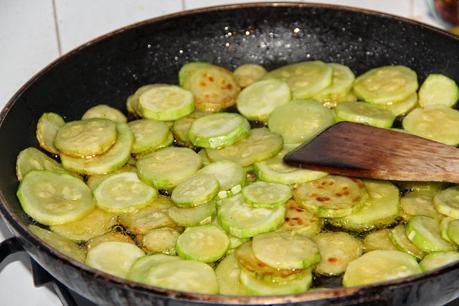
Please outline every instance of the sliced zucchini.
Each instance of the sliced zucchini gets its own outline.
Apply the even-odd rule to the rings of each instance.
[[[291,99],[291,92],[286,81],[274,79],[267,79],[269,80],[258,81],[243,89],[237,98],[237,108],[239,112],[249,120],[267,121],[274,109],[289,102]]]
[[[318,247],[312,240],[304,236],[292,234],[288,232],[273,232],[271,233],[266,233],[255,236],[252,241],[252,247],[255,257],[271,267],[278,269],[300,269],[307,268],[321,261],[321,256]]]
[[[139,116],[140,115],[139,108],[139,98],[143,93],[156,86],[158,86],[158,84],[149,84],[142,86],[137,89],[134,94],[128,97],[126,102],[126,106],[129,113]]]
[[[174,189],[172,193],[171,198],[177,206],[182,207],[192,207],[200,205],[210,201],[216,196],[220,188],[219,183],[213,174],[198,174],[191,177],[177,185]]]
[[[84,158],[91,157],[105,153],[114,145],[117,139],[117,127],[115,122],[105,119],[96,118],[85,120],[68,122],[58,130],[53,143],[60,153],[75,157],[82,157]]]
[[[321,179],[300,184],[294,188],[294,198],[299,204],[322,217],[336,218],[349,215],[354,212],[359,210],[368,198],[368,194],[362,181],[340,176],[334,176],[330,175]]]
[[[456,104],[459,99],[459,88],[454,80],[444,75],[440,74],[429,74],[421,86],[419,90],[419,103],[421,107],[425,107],[435,105],[442,105],[447,107],[451,107]]]
[[[90,239],[104,234],[110,231],[117,222],[117,218],[115,215],[111,214],[99,209],[95,209],[80,220],[75,221],[59,225],[50,226],[50,229],[54,232],[62,236],[72,240],[79,241],[85,241]]]
[[[409,222],[406,227],[406,234],[409,240],[417,247],[421,250],[426,252],[447,251],[455,250],[455,247],[450,243],[441,238],[440,229],[438,221],[432,218],[424,216],[414,216]]]
[[[402,100],[389,103],[385,104],[375,104],[379,107],[386,110],[391,112],[394,116],[399,116],[407,114],[411,110],[416,107],[418,100],[418,93],[414,92],[406,98]]]
[[[20,152],[17,157],[16,164],[16,175],[19,181],[22,181],[25,175],[31,171],[36,170],[46,170],[64,174],[68,172],[59,164],[59,163],[45,154],[39,150],[33,147],[28,147]]]
[[[337,101],[342,96],[347,93],[351,90],[352,86],[355,76],[351,70],[346,66],[340,64],[334,63],[330,63],[329,66],[333,69],[332,76],[332,81],[330,85],[319,92],[313,98],[319,101]],[[343,100],[342,102],[347,100]]]
[[[170,132],[168,127],[164,122],[152,119],[140,119],[138,120],[130,121],[128,124],[129,127],[134,136],[134,142],[132,148],[132,153],[142,153],[146,152],[153,151],[164,144],[169,136]]]
[[[185,259],[191,259],[209,263],[214,262],[221,258],[226,252],[229,246],[229,239],[225,232],[218,227],[213,225],[200,225],[202,226],[189,227],[178,237],[176,247],[177,252],[179,256]]]
[[[377,104],[388,104],[394,101],[399,101],[406,98],[417,90],[418,86],[417,76],[414,71],[407,67],[398,65],[400,66],[385,66],[372,69],[356,78],[353,85],[353,90],[357,97],[365,101]]]
[[[192,144],[188,136],[188,133],[190,128],[194,121],[198,119],[207,115],[208,115],[208,113],[197,111],[196,111],[192,113],[175,121],[172,127],[172,131],[178,143],[185,146],[191,146]]]
[[[127,119],[125,115],[117,109],[104,104],[100,104],[90,108],[83,114],[82,118],[83,120],[95,118],[109,119],[110,120],[121,123],[126,123]]]
[[[416,258],[421,259],[425,256],[425,253],[412,243],[408,238],[406,234],[406,229],[404,225],[401,224],[390,230],[389,234],[389,238],[396,248],[401,251],[409,254],[416,257]]]
[[[293,144],[302,143],[308,141],[325,129],[334,123],[333,112],[314,100],[294,100],[286,104],[278,107],[271,113],[268,122],[268,126],[271,131],[282,135],[285,144]]]
[[[332,82],[333,74],[333,67],[321,61],[307,61],[283,66],[269,72],[263,79],[279,79],[287,81],[288,84],[292,92],[294,99],[304,99],[312,97],[329,86]]]
[[[30,231],[37,236],[47,244],[53,248],[67,256],[76,260],[80,262],[84,262],[86,257],[86,249],[79,246],[75,242],[61,236],[53,232],[31,224],[27,226]]]
[[[192,150],[188,148],[167,147],[141,157],[137,162],[137,165],[139,177],[147,183],[154,186],[159,189],[171,189],[173,188],[193,175],[201,166],[201,158]]]
[[[403,213],[402,216],[407,222],[414,216],[419,215],[431,217],[436,219],[440,219],[440,215],[435,208],[433,204],[433,199],[436,192],[428,191],[411,191],[413,192],[408,192],[403,195],[400,200],[400,204]]]
[[[247,295],[249,291],[245,287],[240,281],[240,273],[241,271],[234,253],[228,255],[222,260],[220,262],[215,270],[216,275],[219,286],[219,293],[227,295]]]
[[[346,287],[360,286],[414,275],[422,272],[421,268],[414,257],[403,252],[390,250],[376,250],[367,253],[349,263],[345,272],[343,279],[343,286]]]
[[[350,262],[358,258],[363,253],[363,245],[360,240],[345,232],[322,232],[312,238],[317,245],[320,252],[320,261],[315,268],[315,272],[322,275],[331,276],[338,275],[344,273],[349,263]]]
[[[175,206],[171,207],[168,211],[169,216],[177,225],[187,227],[200,225],[209,224],[216,213],[216,206],[214,201],[212,201],[195,207],[185,208],[181,208]]]
[[[145,118],[166,121],[176,120],[189,114],[194,111],[194,103],[193,94],[189,91],[173,85],[162,84],[149,88],[139,96],[139,100],[138,107],[140,115]]]
[[[234,78],[237,84],[242,88],[247,87],[263,78],[267,72],[265,68],[260,65],[256,64],[243,64],[235,69],[233,73]]]
[[[437,193],[433,199],[433,203],[437,211],[443,214],[459,220],[459,187],[451,187]]]
[[[292,193],[290,187],[286,185],[277,183],[269,183],[258,181],[247,186],[242,189],[242,194],[244,198],[245,202],[254,207],[260,207],[273,208],[284,204],[292,197]]]
[[[211,162],[209,158],[205,149],[200,149],[197,153],[201,159],[202,163],[203,166],[207,166],[212,163]]]
[[[250,166],[254,163],[275,156],[282,148],[282,137],[276,134],[272,133],[266,128],[251,129],[248,137],[232,145],[219,150],[215,149],[205,149],[210,160],[213,161],[229,160],[237,163],[244,167]]]
[[[114,174],[122,173],[124,172],[128,172],[137,173],[137,171],[136,167],[131,165],[128,163],[121,168],[110,173],[111,174],[106,174],[92,175],[87,177],[87,179],[86,184],[94,191],[100,183],[101,183],[106,179],[110,177]]]
[[[459,245],[459,219],[457,219],[450,221],[448,224],[447,230],[447,234],[451,241],[455,243],[457,245]]]
[[[419,264],[423,271],[430,271],[455,262],[459,261],[459,252],[455,251],[450,251],[448,252],[434,252],[427,255],[424,258]]]
[[[176,261],[181,259],[177,256],[170,256],[162,254],[152,254],[154,255],[149,255],[141,257],[134,262],[129,271],[126,277],[127,279],[139,282],[145,283],[149,270],[153,267],[163,263]]]
[[[222,112],[205,116],[195,120],[189,129],[188,136],[193,145],[206,148],[217,149],[229,146],[248,136],[250,129],[249,122],[245,118],[238,114],[232,113],[226,113]]]
[[[79,179],[67,174],[61,174],[45,170],[35,170],[29,172],[24,178],[19,186],[17,193],[20,203],[24,211],[31,217],[42,224],[47,225],[53,225],[62,224],[78,220],[89,214],[95,207],[95,202],[91,190]]]
[[[41,147],[47,151],[53,154],[58,154],[59,152],[55,146],[54,141],[57,133],[60,128],[65,125],[64,119],[59,115],[55,113],[50,112],[48,113],[43,113],[39,120],[37,124],[36,135],[38,141]]]
[[[442,238],[446,241],[453,243],[453,242],[448,235],[448,227],[450,222],[457,219],[455,219],[450,217],[445,217],[441,219],[440,224],[440,233]]]
[[[357,101],[357,97],[351,91],[347,92],[344,92],[333,96],[329,96],[323,97],[319,95],[314,96],[313,99],[319,101],[324,106],[327,108],[332,109],[336,107],[339,103],[346,102],[353,102]]]
[[[403,120],[403,128],[412,134],[449,145],[456,146],[459,144],[459,111],[450,108],[445,106],[433,106],[426,108],[417,108],[410,112]]]
[[[312,237],[320,232],[323,226],[323,219],[319,218],[316,214],[311,212],[300,206],[297,202],[293,200],[289,200],[286,205],[286,210],[285,221],[279,230],[286,231],[308,237]]]
[[[167,227],[161,228],[152,230],[142,238],[142,246],[150,253],[163,253],[169,255],[176,255],[176,243],[180,233],[175,229]]]
[[[361,232],[390,225],[396,222],[400,212],[399,195],[399,190],[392,183],[383,181],[375,181],[365,180],[364,182],[366,190],[368,190],[369,196],[368,200],[366,200],[360,210],[355,211],[346,217],[330,219],[330,223],[336,226],[349,230]]]
[[[89,250],[95,247],[100,244],[107,242],[118,242],[129,243],[135,245],[137,245],[136,244],[132,238],[127,234],[122,232],[114,231],[112,231],[102,235],[92,238],[86,242],[86,246],[88,250]]]
[[[285,206],[283,205],[273,209],[261,208],[255,208],[251,207],[244,202],[242,195],[239,194],[230,198],[223,199],[218,210],[218,214],[219,222],[224,229],[232,235],[241,238],[248,238],[263,233],[271,231],[276,229],[283,223],[285,214]]]
[[[92,158],[78,158],[60,154],[61,160],[64,168],[77,173],[89,175],[100,174],[105,174],[117,170],[126,164],[130,157],[131,149],[134,139],[133,135],[127,124],[122,123],[118,123],[116,127],[118,134],[117,142],[105,153],[99,156],[96,156]],[[101,118],[96,120],[102,120]]]
[[[86,259],[86,264],[101,271],[120,277],[125,278],[134,262],[141,257],[145,255],[141,249],[131,243],[121,242],[103,242],[89,250]]]
[[[389,237],[390,230],[388,229],[382,229],[370,233],[366,235],[363,241],[364,249],[365,252],[367,252],[375,250],[395,250],[397,249],[392,242]]]
[[[189,77],[190,75],[200,68],[205,68],[210,66],[212,65],[206,62],[191,62],[183,65],[179,71],[178,76],[179,81],[179,85],[183,87],[185,82]]]
[[[204,167],[197,172],[200,174],[210,174],[215,176],[219,183],[220,187],[220,192],[226,192],[226,195],[236,188],[244,186],[246,181],[246,173],[242,167],[238,164],[234,162],[230,161],[223,160],[212,163]]]
[[[335,110],[337,118],[337,121],[348,121],[366,124],[377,127],[383,128],[387,128],[391,127],[395,119],[395,115],[394,115],[388,110],[382,109],[375,105],[367,103],[361,102],[343,102],[338,104]]]

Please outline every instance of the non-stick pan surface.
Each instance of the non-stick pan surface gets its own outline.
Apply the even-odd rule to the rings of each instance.
[[[77,49],[57,60],[27,83],[10,101],[0,116],[0,189],[1,211],[11,228],[19,238],[11,242],[20,242],[29,254],[61,282],[91,300],[102,305],[135,305],[195,303],[241,303],[248,304],[298,303],[312,305],[350,305],[370,303],[374,305],[438,305],[459,296],[459,264],[452,265],[428,274],[375,286],[310,292],[293,296],[259,297],[234,297],[197,295],[152,288],[130,282],[93,270],[50,249],[30,234],[25,227],[32,221],[23,212],[16,197],[17,181],[15,175],[15,160],[19,151],[29,146],[36,146],[35,129],[38,118],[44,112],[57,112],[69,120],[80,118],[84,111],[92,106],[103,102],[125,110],[125,99],[138,87],[147,83],[163,82],[177,83],[177,72],[183,64],[193,61],[206,61],[232,69],[243,63],[257,63],[271,69],[287,63],[317,59],[345,64],[358,74],[374,67],[392,64],[404,64],[417,71],[420,81],[431,72],[443,73],[459,81],[459,40],[443,32],[415,22],[383,14],[333,6],[289,3],[279,4],[269,3],[226,6],[176,14],[150,20],[114,32]]]

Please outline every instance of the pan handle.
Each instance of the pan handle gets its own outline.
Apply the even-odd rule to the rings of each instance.
[[[7,239],[0,243],[0,264],[10,255],[12,255],[16,253],[24,251],[20,241],[17,237],[12,237],[8,239]]]

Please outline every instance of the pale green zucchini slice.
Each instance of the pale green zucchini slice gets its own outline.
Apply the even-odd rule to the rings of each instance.
[[[391,182],[365,180],[364,182],[366,190],[368,191],[369,197],[364,203],[359,210],[353,212],[349,215],[342,218],[334,218],[329,220],[331,224],[349,230],[361,232],[390,225],[396,222],[400,212],[399,195],[399,190]]]
[[[216,206],[214,201],[213,201],[194,207],[184,208],[173,206],[168,211],[169,216],[177,225],[187,227],[207,224],[211,223],[212,218],[216,215]]]
[[[293,235],[288,232],[272,232],[258,235],[253,237],[252,244],[253,253],[257,259],[273,268],[280,269],[300,269],[307,268],[319,262],[321,258],[318,247],[314,242],[305,236],[297,235]]]
[[[349,262],[361,256],[363,249],[363,245],[360,240],[345,232],[322,232],[312,238],[317,245],[320,252],[320,261],[315,268],[315,272],[322,275],[333,276],[344,273]]]
[[[234,254],[235,253],[227,255],[223,260],[222,259],[215,270],[216,275],[219,286],[219,293],[227,295],[248,295],[248,291],[245,287],[240,281],[240,274],[241,270]]]
[[[419,103],[421,107],[425,107],[433,105],[441,105],[451,107],[456,104],[459,99],[459,88],[454,80],[444,75],[440,74],[429,74],[425,80],[422,84],[419,90]]]
[[[289,200],[286,205],[286,210],[285,221],[280,228],[281,231],[287,231],[296,234],[302,235],[308,237],[312,237],[320,232],[323,226],[323,219],[318,217],[317,214],[311,212],[302,207],[294,200]]]
[[[174,85],[161,84],[150,88],[144,92],[139,97],[139,104],[138,102],[139,113],[143,118],[154,119],[164,121],[169,121],[178,119],[187,115],[194,111],[194,103],[193,94],[189,91]]]
[[[164,227],[172,227],[176,226],[175,222],[170,218],[168,213],[170,208],[174,206],[169,197],[159,195],[159,197],[155,199],[147,206],[132,213],[121,214],[118,219],[121,225],[122,225],[129,231],[135,234],[145,234],[154,229]]]
[[[192,92],[194,96],[196,108],[201,111],[214,112],[218,112],[235,104],[236,98],[240,91],[240,88],[234,78],[232,73],[225,68],[210,64],[196,65],[190,69],[188,73],[178,73],[183,75],[183,82],[180,83],[182,87]]]
[[[86,257],[86,249],[80,246],[73,241],[63,237],[53,232],[31,224],[27,226],[30,231],[35,235],[42,240],[47,244],[53,248],[67,256],[76,260],[80,262],[84,262]]]
[[[424,216],[414,216],[409,222],[406,227],[406,234],[409,240],[418,248],[426,252],[446,251],[450,251],[456,249],[453,245],[442,238],[440,232],[439,222],[432,218]]]
[[[114,174],[116,174],[126,172],[130,172],[137,173],[137,171],[136,167],[131,165],[128,162],[127,164],[123,166],[123,167],[108,174],[99,174],[91,175],[87,177],[86,184],[94,191],[100,183],[101,183],[106,179],[110,177]]]
[[[226,196],[231,195],[232,191],[235,191],[245,185],[246,181],[246,173],[244,169],[238,164],[234,162],[230,161],[223,160],[212,163],[204,167],[198,171],[198,174],[210,174],[215,176],[219,183],[220,187],[220,193],[225,193]]]
[[[257,176],[262,181],[285,184],[296,184],[303,183],[319,179],[324,177],[328,174],[324,172],[302,169],[295,167],[289,166],[283,162],[283,157],[289,151],[285,149],[274,157],[254,164],[254,169]]]
[[[166,262],[153,266],[149,271],[145,279],[145,282],[150,285],[162,288],[195,293],[210,294],[218,294],[218,282],[214,270],[208,265],[199,261],[189,260],[178,260],[176,261]]]
[[[418,100],[418,93],[414,92],[406,98],[402,100],[389,103],[385,104],[374,104],[380,108],[384,109],[391,112],[394,116],[399,116],[407,114],[411,110],[416,107]]]
[[[192,144],[188,136],[188,133],[190,128],[194,121],[198,119],[207,115],[208,115],[208,113],[197,111],[196,111],[192,113],[175,121],[174,121],[173,125],[171,129],[177,141],[180,145],[187,146],[192,146]]]
[[[268,126],[271,131],[282,135],[285,144],[291,144],[302,143],[308,141],[325,129],[334,123],[334,117],[333,112],[314,100],[294,100],[286,104],[278,107],[271,113],[268,122]]]
[[[336,107],[339,103],[346,102],[355,102],[359,99],[354,95],[352,91],[348,91],[350,92],[343,92],[343,93],[332,96],[326,97],[318,96],[314,96],[313,99],[319,101],[324,106],[329,109],[332,109]]]
[[[233,144],[242,139],[246,138],[249,134],[250,128],[249,122],[245,118],[238,114],[234,113],[226,113],[222,112],[222,113],[211,114],[195,120],[189,129],[188,136],[193,145],[206,148],[219,149]]]
[[[81,157],[85,158],[103,154],[109,150],[115,143],[118,136],[116,123],[110,120],[97,118],[92,119],[68,122],[58,130],[53,143],[60,153],[63,154],[75,157]]]
[[[381,229],[367,234],[363,240],[364,251],[367,252],[375,250],[395,250],[397,249],[392,242],[389,237],[390,230],[388,229]]]
[[[403,252],[390,250],[376,250],[367,253],[349,263],[345,272],[343,279],[343,286],[346,287],[361,286],[374,283],[381,282],[414,275],[422,272],[421,268],[414,257]]]
[[[354,212],[359,210],[368,198],[368,194],[363,182],[357,179],[351,179],[346,177],[329,175],[323,178],[306,183],[298,184],[295,188],[293,193],[296,201],[302,206],[321,217],[337,218],[347,216]]]
[[[459,111],[450,108],[445,106],[433,106],[426,108],[417,108],[410,112],[403,120],[403,128],[412,134],[449,145],[456,146],[459,144]]]
[[[258,81],[243,89],[237,98],[236,102],[238,111],[249,120],[267,121],[274,109],[289,102],[291,99],[291,95],[289,87],[284,80],[270,79],[268,80]]]
[[[459,252],[455,251],[449,251],[447,252],[434,252],[427,255],[424,258],[419,264],[423,271],[430,271],[441,267],[449,264],[454,263],[459,261]]]
[[[319,92],[313,98],[319,101],[334,101],[339,100],[339,96],[343,96],[343,93],[347,93],[351,90],[352,86],[355,76],[351,70],[346,66],[340,64],[334,63],[330,63],[329,66],[333,69],[332,76],[332,81],[330,85]]]
[[[61,154],[61,161],[64,168],[77,173],[89,175],[100,174],[105,174],[117,170],[126,164],[130,157],[131,149],[134,139],[133,135],[126,123],[117,123],[116,127],[118,134],[117,142],[104,154],[90,158],[77,158]]]
[[[141,257],[134,262],[129,271],[126,277],[127,279],[135,281],[144,283],[148,274],[149,270],[153,267],[163,263],[177,261],[181,259],[177,256],[172,256],[161,254],[152,254],[154,255],[149,255]]]
[[[190,177],[201,167],[201,158],[192,150],[188,148],[171,147],[167,147],[141,157],[137,162],[138,173],[140,178],[149,184],[154,186],[159,189],[171,189]]]
[[[451,187],[437,193],[433,199],[433,203],[437,211],[444,215],[449,216],[456,219],[459,219],[459,187]]]
[[[287,81],[288,84],[292,92],[294,99],[304,99],[312,97],[317,94],[322,90],[328,87],[332,83],[333,73],[333,67],[321,61],[305,61],[280,67],[267,73],[263,79],[279,79]]]
[[[104,104],[99,104],[101,105],[97,105],[90,108],[83,114],[82,118],[83,120],[95,118],[109,119],[110,120],[121,123],[125,123],[127,122],[127,118],[126,117],[122,112],[117,109]]]
[[[197,154],[198,154],[201,159],[202,163],[203,166],[207,166],[212,163],[211,162],[209,158],[205,149],[200,149]]]
[[[250,166],[254,163],[275,156],[282,148],[283,142],[281,136],[271,132],[265,128],[257,128],[250,130],[248,137],[230,146],[220,149],[206,149],[207,155],[212,162],[216,161],[227,160],[235,162],[244,167]]]
[[[164,122],[152,119],[140,119],[138,120],[130,121],[128,124],[129,127],[134,136],[134,142],[132,146],[132,153],[142,153],[146,152],[153,151],[164,144],[169,136],[170,132],[168,127]]]
[[[185,82],[189,77],[190,75],[200,68],[204,68],[212,66],[212,65],[206,62],[191,62],[183,65],[179,71],[178,75],[179,85],[183,87]]]
[[[343,102],[338,104],[335,110],[337,118],[337,121],[348,121],[366,124],[377,127],[383,128],[387,128],[391,127],[395,119],[395,115],[393,115],[389,110],[382,109],[375,105],[369,103],[361,102]]]
[[[247,238],[277,229],[283,223],[285,214],[285,206],[283,205],[273,209],[261,208],[253,208],[245,203],[241,194],[229,198],[223,199],[218,210],[218,218],[221,225],[227,232],[234,236],[241,238]]]
[[[53,225],[49,228],[54,232],[62,236],[72,240],[79,241],[84,241],[88,240],[97,236],[103,235],[111,230],[113,226],[117,224],[117,216],[96,208],[87,215],[80,219],[76,221],[71,222],[59,225]]]
[[[85,244],[88,250],[89,250],[105,242],[118,242],[129,243],[135,245],[137,244],[134,241],[127,233],[114,231],[111,231],[107,233],[90,239]]]
[[[265,68],[260,65],[256,64],[243,64],[235,69],[233,73],[234,78],[237,84],[242,88],[247,87],[263,78],[267,72]]]
[[[123,278],[125,278],[134,262],[146,254],[134,244],[123,242],[103,242],[92,248],[88,252],[86,259],[86,264],[94,268],[113,275]]]
[[[353,85],[353,90],[357,97],[365,101],[377,104],[388,104],[394,101],[399,101],[406,98],[418,89],[417,75],[414,71],[407,67],[398,65],[399,66],[385,66],[372,69],[356,78]]]
[[[433,200],[435,192],[431,191],[411,191],[413,192],[408,192],[403,195],[400,200],[400,204],[402,211],[402,216],[407,222],[414,216],[419,215],[431,217],[437,219],[441,219],[440,215],[434,207]]]
[[[37,149],[33,147],[28,147],[20,152],[17,157],[16,164],[16,175],[19,181],[22,181],[25,175],[31,171],[36,170],[46,170],[64,174],[68,172],[56,161],[48,156],[44,153]]]
[[[158,86],[158,84],[148,84],[143,86],[142,86],[137,89],[134,94],[128,97],[126,103],[126,107],[129,113],[133,114],[134,115],[140,116],[139,109],[139,98],[143,93],[156,86]]]
[[[251,184],[247,186],[242,189],[242,194],[244,198],[245,202],[254,207],[258,207],[273,208],[284,204],[292,197],[292,193],[290,187],[286,185],[277,183],[270,183],[259,181]]]
[[[411,242],[408,238],[406,234],[406,230],[405,225],[401,224],[390,230],[389,234],[389,238],[396,248],[401,251],[409,254],[416,257],[416,258],[421,259],[425,256],[425,253]]]
[[[176,243],[180,233],[175,229],[167,227],[161,228],[152,230],[142,238],[142,244],[143,248],[147,250],[147,252],[152,253],[161,253],[169,255],[176,255]]]
[[[222,229],[214,225],[200,225],[202,226],[189,227],[178,237],[176,247],[177,254],[184,259],[191,259],[209,263],[214,262],[224,256],[229,246],[229,238]]]
[[[210,201],[216,196],[220,188],[219,183],[214,175],[210,174],[198,174],[191,177],[177,185],[174,189],[172,193],[171,198],[177,206],[182,207],[192,207],[200,205]]]
[[[275,282],[270,280],[266,280],[258,278],[252,273],[248,272],[244,270],[241,270],[240,275],[240,281],[247,289],[251,294],[260,295],[278,295],[295,294],[304,292],[308,290],[312,283],[312,274],[309,269],[305,270],[297,275],[290,276],[282,279]]]
[[[67,174],[61,174],[45,170],[35,170],[29,172],[24,178],[20,184],[17,193],[21,205],[24,211],[31,217],[42,224],[47,225],[53,225],[62,224],[78,220],[91,212],[95,207],[95,202],[91,190],[79,179]]]
[[[55,113],[50,112],[48,113],[43,113],[39,120],[37,124],[36,132],[36,136],[39,143],[42,148],[49,152],[54,154],[58,154],[59,152],[55,146],[54,141],[57,133],[60,128],[65,125],[64,119],[59,115]]]
[[[451,217],[443,217],[440,222],[440,234],[443,239],[447,241],[452,243],[453,242],[448,235],[448,227],[450,222],[457,219],[455,219]]]
[[[453,220],[448,223],[447,234],[451,241],[455,243],[457,245],[459,245],[459,219],[454,219],[456,220]]]

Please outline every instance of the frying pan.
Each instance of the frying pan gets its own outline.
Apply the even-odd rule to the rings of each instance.
[[[16,197],[17,181],[15,175],[15,160],[19,151],[29,146],[36,146],[35,129],[38,118],[44,112],[57,112],[69,120],[79,119],[84,111],[93,105],[105,103],[124,109],[126,97],[142,84],[159,82],[177,83],[177,72],[183,64],[193,61],[207,61],[232,69],[243,63],[259,63],[270,69],[289,63],[316,59],[348,65],[358,74],[378,66],[393,64],[404,64],[417,71],[421,82],[430,72],[443,73],[459,81],[459,40],[452,35],[416,22],[380,13],[327,5],[296,3],[260,3],[252,4],[223,6],[190,11],[153,19],[124,28],[97,39],[61,57],[30,80],[9,102],[0,115],[0,211],[15,236],[0,245],[0,260],[17,251],[23,249],[58,280],[71,289],[100,305],[130,305],[257,304],[346,305],[366,304],[377,305],[436,305],[445,303],[459,296],[459,262],[425,274],[369,286],[308,292],[296,295],[264,297],[238,297],[192,294],[150,287],[121,279],[90,268],[63,255],[41,242],[28,231],[26,225],[33,222],[22,210]]]

